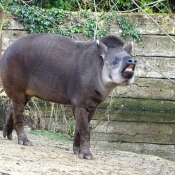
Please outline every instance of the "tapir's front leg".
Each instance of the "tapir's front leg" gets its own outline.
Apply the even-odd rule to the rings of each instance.
[[[80,138],[79,129],[78,131],[77,127],[75,127],[74,138],[73,148],[74,154],[79,155],[80,149]]]
[[[89,126],[89,122],[88,115],[89,117],[89,112],[87,112],[84,108],[80,108],[76,107],[74,109],[74,113],[76,121],[76,127],[74,137],[74,143],[73,147],[74,153],[79,155],[79,158],[92,159],[93,157],[90,151],[90,135]]]

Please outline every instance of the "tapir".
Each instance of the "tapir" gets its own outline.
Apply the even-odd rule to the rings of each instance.
[[[92,159],[93,157],[90,151],[90,136],[89,123],[93,116],[99,104],[103,102],[112,91],[118,86],[124,86],[129,85],[134,82],[134,72],[137,61],[131,56],[132,48],[132,43],[125,45],[121,38],[113,35],[109,35],[101,38],[95,41],[81,41],[56,34],[46,33],[48,34],[29,34],[19,39],[10,45],[4,53],[0,60],[0,76],[3,87],[4,90],[11,101],[11,105],[3,131],[4,138],[12,139],[12,132],[14,128],[16,130],[19,144],[31,146],[31,141],[28,139],[23,127],[23,114],[24,108],[27,103],[32,97],[36,97],[46,101],[62,104],[70,104],[72,107],[74,117],[76,122],[74,136],[73,151],[79,158]]]

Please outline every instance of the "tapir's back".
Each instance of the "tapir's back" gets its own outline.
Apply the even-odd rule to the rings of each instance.
[[[18,91],[23,92],[29,96],[36,96],[42,99],[63,103],[69,103],[69,100],[67,96],[67,87],[70,78],[74,72],[77,63],[77,59],[79,54],[79,50],[75,40],[65,37],[59,35],[49,34],[35,34],[33,35],[28,35],[18,40],[11,45],[6,51],[2,57],[0,63],[0,74],[3,86],[8,95],[12,97],[13,91]],[[56,101],[56,99],[60,99],[60,101]],[[9,88],[13,86],[13,89]]]
[[[3,63],[4,63],[5,59],[9,61],[5,64],[9,64],[12,60],[20,64],[22,63],[27,64],[34,62],[43,60],[46,61],[50,61],[54,60],[54,61],[62,59],[64,60],[64,62],[69,59],[72,54],[72,52],[74,52],[76,47],[75,40],[62,36],[54,34],[33,34],[22,37],[15,42],[9,46],[2,57]]]

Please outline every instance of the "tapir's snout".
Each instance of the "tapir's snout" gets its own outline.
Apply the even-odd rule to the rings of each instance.
[[[126,57],[124,58],[123,59],[123,68],[121,72],[123,77],[124,78],[129,79],[133,77],[136,64],[137,64],[137,62],[134,58],[130,57]]]
[[[132,57],[127,60],[128,64],[132,64],[136,65],[137,63],[137,61],[133,58]]]

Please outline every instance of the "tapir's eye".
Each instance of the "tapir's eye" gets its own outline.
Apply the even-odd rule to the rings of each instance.
[[[111,63],[114,65],[118,64],[118,62],[119,61],[115,60]]]

